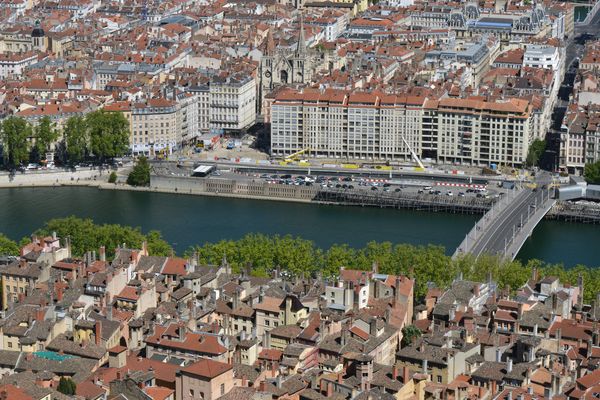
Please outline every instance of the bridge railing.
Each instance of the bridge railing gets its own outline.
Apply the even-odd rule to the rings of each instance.
[[[533,212],[531,206],[528,207],[526,217],[521,216],[521,220],[519,226],[514,225],[512,235],[510,239],[506,238],[504,247],[503,258],[513,260],[516,256],[526,240],[532,234],[533,230],[550,210],[556,202],[552,197],[550,188],[549,188],[542,191],[541,200],[538,205],[537,197],[534,201]]]
[[[453,259],[462,254],[468,254],[486,229],[494,223],[494,219],[498,217],[501,213],[509,207],[517,197],[522,193],[522,189],[516,189],[516,188],[509,191],[506,195],[501,197],[490,209],[489,211],[484,214],[482,218],[478,220],[471,230],[466,234],[465,238],[453,255]]]

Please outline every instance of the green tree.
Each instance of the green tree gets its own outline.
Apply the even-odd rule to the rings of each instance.
[[[541,157],[546,149],[546,140],[535,139],[531,144],[529,148],[528,154],[526,160],[526,164],[529,166],[533,166],[538,165]]]
[[[63,130],[63,134],[65,141],[67,157],[70,163],[74,164],[83,160],[88,150],[89,139],[87,129],[86,119],[80,116],[72,116],[67,120]]]
[[[114,255],[114,251],[118,246],[125,245],[132,248],[141,248],[143,241],[147,242],[150,255],[169,255],[173,252],[171,246],[165,241],[162,238],[158,232],[150,232],[147,236],[142,233],[140,228],[127,227],[116,224],[109,224],[97,225],[90,219],[83,219],[73,216],[49,220],[36,234],[45,236],[55,232],[63,239],[69,237],[71,242],[72,253],[76,256],[82,256],[85,252],[95,250],[102,246],[106,247],[107,258]]]
[[[76,385],[74,381],[70,378],[66,377],[61,377],[59,381],[59,383],[57,389],[60,393],[70,396],[71,395],[75,395],[76,391]]]
[[[113,170],[109,176],[108,183],[116,183],[118,178],[116,172],[114,171]]]
[[[20,249],[16,242],[15,242],[4,235],[0,233],[0,255],[18,255]]]
[[[401,347],[405,347],[411,345],[414,341],[416,339],[421,336],[422,332],[414,325],[409,325],[402,328],[402,334],[403,336],[401,342]]]
[[[2,131],[1,135],[3,146],[3,156],[5,165],[12,167],[16,166],[28,160],[29,152],[29,139],[32,135],[32,129],[29,123],[22,118],[14,117],[8,117],[2,123]]]
[[[598,162],[585,164],[584,171],[584,177],[587,182],[591,184],[600,184],[600,161],[596,161]]]
[[[160,232],[155,230],[147,232],[146,238],[148,249],[149,254],[157,256],[170,256],[173,254],[173,250],[169,243],[165,241],[162,237]]]
[[[54,124],[48,116],[44,116],[38,123],[34,129],[35,141],[35,147],[40,157],[45,157],[45,153],[51,149],[51,145],[56,142],[59,136],[59,133]]]
[[[106,112],[102,110],[97,110],[86,115],[86,122],[90,139],[90,149],[93,154],[101,160],[109,158],[119,157],[127,153],[129,146],[129,124],[127,120],[121,112]]]
[[[150,165],[146,157],[143,156],[138,158],[135,165],[132,170],[129,174],[127,180],[127,184],[134,186],[150,186]]]

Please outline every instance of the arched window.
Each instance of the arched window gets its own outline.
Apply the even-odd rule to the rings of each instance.
[[[288,83],[288,72],[286,70],[282,70],[280,73],[280,79],[281,83]]]

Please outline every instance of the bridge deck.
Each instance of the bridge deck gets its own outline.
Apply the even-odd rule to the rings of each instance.
[[[522,189],[513,192],[500,201],[478,221],[457,249],[453,256],[454,259],[462,254],[470,254],[477,257],[483,254],[497,255],[507,259],[514,259],[520,249],[535,227],[555,203],[555,200],[550,198],[550,189],[536,190]]]

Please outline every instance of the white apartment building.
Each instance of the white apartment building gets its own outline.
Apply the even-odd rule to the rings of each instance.
[[[524,53],[523,66],[526,67],[544,68],[556,71],[560,69],[560,58],[559,49],[553,46],[528,44]]]
[[[22,73],[25,68],[37,62],[38,59],[36,54],[33,52],[26,52],[24,53],[6,53],[0,54],[0,79],[3,79],[11,77],[19,77]]]
[[[180,93],[177,97],[177,130],[181,137],[180,142],[187,143],[199,136],[198,105],[199,97],[189,93]]]
[[[254,78],[250,76],[230,76],[225,78],[215,77],[211,80],[209,90],[210,118],[210,128],[228,131],[237,131],[245,129],[254,124],[256,120],[256,83]]]
[[[487,101],[450,98],[443,98],[438,100],[427,100],[423,107],[423,155],[439,162],[484,165],[492,164],[518,166],[525,162],[530,144],[533,139],[533,120],[530,102],[526,100],[512,98],[506,101],[487,102]]]
[[[199,85],[195,86],[185,87],[186,92],[192,93],[197,99],[197,113],[198,133],[207,133],[210,128],[210,109],[210,96],[209,85]]]
[[[411,154],[406,142],[418,154],[421,150],[421,115],[424,98],[399,96],[380,93],[362,93],[339,90],[327,90],[323,91],[307,89],[303,91],[290,90],[279,93],[274,100],[271,111],[271,153],[276,156],[285,156],[303,149],[308,149],[311,156],[333,158],[381,160],[400,159],[410,159]]]

